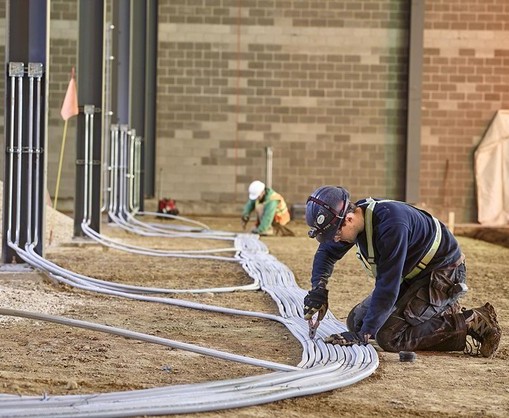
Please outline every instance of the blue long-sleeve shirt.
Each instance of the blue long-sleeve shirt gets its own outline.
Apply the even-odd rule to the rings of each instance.
[[[390,314],[400,295],[401,278],[407,275],[422,259],[431,247],[435,238],[435,225],[431,216],[427,213],[402,202],[392,201],[384,201],[376,204],[373,213],[373,234],[372,238],[377,273],[370,306],[364,319],[361,332],[375,336]],[[365,230],[358,235],[355,243],[335,242],[328,242],[320,244],[314,258],[311,281],[314,288],[323,278],[326,282],[333,273],[335,263],[341,259],[356,243],[363,257],[367,258],[367,242]],[[449,230],[441,222],[442,237],[438,250],[426,268],[411,280],[404,280],[410,283],[422,277],[431,271],[451,264],[461,257],[461,252],[458,242]],[[365,211],[367,204],[365,198],[355,203]]]

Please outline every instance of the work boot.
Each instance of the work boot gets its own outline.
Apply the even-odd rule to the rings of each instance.
[[[268,229],[263,232],[258,232],[258,235],[263,236],[272,236],[274,235],[274,231],[273,227],[269,227]]]
[[[444,311],[440,314],[440,316],[451,315],[462,312],[462,310],[461,306],[459,302],[454,302],[447,306]]]
[[[273,223],[273,225],[274,231],[276,236],[295,236],[295,234],[292,230],[287,227],[277,223]]]
[[[467,324],[467,334],[480,344],[480,347],[477,347],[482,356],[487,357],[492,357],[498,348],[501,336],[501,329],[497,321],[497,316],[494,308],[490,303],[486,303],[484,306],[467,311],[464,311],[466,326]]]

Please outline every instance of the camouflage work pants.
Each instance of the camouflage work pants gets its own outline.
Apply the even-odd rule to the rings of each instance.
[[[428,275],[411,284],[403,283],[398,300],[392,313],[380,329],[375,337],[378,344],[383,350],[391,352],[424,350],[435,351],[459,351],[464,350],[467,332],[467,327],[458,300],[466,292],[466,267],[463,258],[457,262],[445,268],[433,271]],[[370,304],[371,296],[368,296],[365,300],[353,308],[347,319],[347,325],[350,331],[359,331]]]

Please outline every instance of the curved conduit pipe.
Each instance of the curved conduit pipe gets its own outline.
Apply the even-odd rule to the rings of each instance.
[[[135,188],[139,186],[133,162],[129,166],[131,167],[130,172],[126,171],[128,155],[127,156],[129,130],[124,126],[119,135],[118,129],[112,130],[112,139],[113,149],[111,153],[111,170],[113,178],[109,199],[110,203],[108,215],[115,223],[130,232],[145,236],[156,236],[181,238],[185,237],[205,239],[217,239],[233,241],[236,234],[210,231],[206,225],[186,218],[179,219],[200,227],[200,229],[190,227],[186,230],[181,225],[180,232],[175,232],[168,228],[162,229],[138,221],[135,226],[127,221],[127,195],[134,196],[140,192]],[[197,252],[192,250],[171,252],[158,250],[153,250],[121,243],[99,234],[89,227],[89,220],[85,218],[82,223],[82,228],[86,235],[102,244],[116,248],[148,255],[154,255],[167,256],[172,253],[181,254],[187,253],[192,254]],[[235,247],[207,250],[200,250],[196,253],[236,252]],[[139,156],[133,155],[129,160],[139,160]],[[135,137],[131,142],[131,147],[134,151]],[[90,201],[85,197],[84,205],[89,205]],[[92,174],[87,171],[86,176]],[[125,181],[129,178],[129,184]]]
[[[237,379],[194,385],[187,385],[149,390],[105,394],[47,397],[22,397],[8,403],[0,399],[2,409],[10,416],[25,416],[27,412],[36,408],[38,416],[45,417],[74,416],[78,417],[105,416],[130,416],[156,414],[188,413],[255,405],[285,398],[323,392],[355,383],[370,375],[378,365],[377,355],[372,346],[358,347],[344,347],[325,345],[320,338],[311,342],[307,336],[307,323],[300,317],[287,318],[285,324],[300,341],[307,340],[303,348],[303,359],[299,371],[286,372],[282,375],[275,373],[251,378]],[[328,314],[317,332],[326,334],[341,331],[342,324],[336,323],[333,327],[327,322],[334,317]],[[80,286],[74,286],[88,290],[128,297],[139,300],[170,302],[164,299],[142,297]],[[257,264],[248,263],[255,274],[264,274],[267,263],[261,261]],[[180,305],[211,310],[211,307],[179,300]],[[254,313],[247,313],[253,316],[271,319],[271,315]],[[287,280],[292,276],[290,271],[280,265]],[[217,307],[216,312],[235,311]],[[297,297],[293,299],[301,306],[301,298]],[[232,356],[226,354],[224,358],[234,360]],[[284,323],[283,318],[275,318]],[[253,378],[257,383],[253,388]],[[286,301],[280,304],[286,306]]]
[[[12,199],[12,183],[10,183],[9,192],[8,217],[9,221],[8,230],[8,243],[11,248],[15,249],[22,259],[37,268],[50,275],[54,278],[74,286],[87,290],[101,291],[100,285],[106,285],[111,283],[94,279],[65,270],[39,256],[35,251],[35,247],[38,242],[38,222],[36,222],[36,227],[33,235],[31,225],[32,197],[33,192],[32,185],[32,173],[29,169],[28,179],[29,189],[28,195],[27,214],[28,219],[27,226],[27,243],[24,250],[19,247],[20,225],[18,221],[16,225],[15,241],[12,241],[12,208],[13,204]],[[22,191],[21,151],[18,152],[17,189],[17,220],[21,219],[21,207],[20,202]],[[30,78],[30,89],[29,100],[32,105],[28,107],[30,120],[34,120],[32,112],[34,99],[33,96],[33,78]],[[36,186],[40,184],[39,174],[40,162],[40,158],[38,153],[36,153],[35,169],[36,175]],[[33,127],[30,123],[29,130],[29,149],[33,150]],[[28,152],[28,165],[30,168],[33,164],[33,152]],[[38,187],[35,187],[36,193],[35,199],[36,211],[38,208]],[[36,120],[37,126],[40,122],[40,114],[38,106],[37,108]],[[18,135],[18,150],[21,150],[21,141],[22,135]],[[38,149],[40,142],[40,138],[36,135],[36,144],[35,149]],[[40,80],[38,80],[38,97],[40,97]],[[12,138],[11,145],[11,149],[13,149],[14,140]],[[162,299],[153,298],[154,301],[161,301]],[[116,292],[117,295],[123,295],[122,292]],[[181,306],[193,306],[185,303]],[[86,286],[87,281],[93,285]],[[103,293],[115,294],[115,292],[105,292]],[[13,166],[11,161],[11,171]],[[179,304],[176,300],[174,304]],[[198,303],[196,307],[201,306]]]
[[[131,196],[136,196],[140,194],[136,187],[136,171],[134,162],[140,159],[135,155],[135,144],[137,139],[134,135],[130,135],[130,131],[124,127],[119,145],[118,132],[113,136],[112,140],[116,145],[116,149],[120,152],[111,152],[115,159],[111,163],[111,171],[116,173],[115,177],[119,180],[114,184],[120,184],[120,190],[112,190],[111,202],[113,202],[112,210],[126,216],[128,190]],[[277,296],[277,292],[272,291],[268,286],[264,286],[264,290],[271,295],[278,305],[280,311],[289,311],[291,315],[298,316],[298,312],[301,307],[301,302],[305,294],[299,287],[298,289],[298,297],[293,297],[293,306],[289,306],[288,302],[281,303]],[[259,246],[256,250],[252,245],[253,242],[261,243],[257,240],[255,241],[248,239],[253,236],[251,234],[242,236],[246,239],[236,242],[236,248],[243,248],[243,253],[254,254],[258,252],[268,254],[268,250],[263,246]],[[254,272],[250,269],[249,264],[244,261],[243,266],[250,276],[255,278],[256,282],[260,280]],[[136,212],[136,203],[134,198],[129,198],[129,209]],[[324,325],[323,329],[327,330],[331,334],[335,328],[328,328]],[[246,248],[241,242],[246,240],[250,244]],[[305,337],[307,330],[300,331],[300,335]],[[116,200],[116,196],[121,196],[121,205]],[[292,274],[291,281],[296,288],[296,285]],[[323,358],[320,352],[318,357]],[[269,273],[265,277],[271,277]],[[128,185],[126,179],[130,180]],[[322,349],[326,346],[322,344]],[[137,232],[135,229],[130,231]],[[129,165],[129,171],[126,170]],[[264,263],[268,265],[271,263]]]
[[[126,125],[113,125],[111,129],[111,138],[112,150],[109,165],[112,178],[108,199],[110,203],[108,213],[111,220],[116,224],[131,232],[146,236],[176,237],[181,238],[185,237],[196,238],[197,234],[202,238],[234,240],[235,233],[220,231],[211,231],[208,226],[195,220],[175,215],[150,212],[140,212],[137,197],[140,193],[140,172],[139,167],[141,163],[140,140]],[[136,220],[135,215],[151,215],[183,222],[187,225],[172,225],[150,224]]]
[[[8,244],[28,263],[56,279],[81,289],[129,298],[225,313],[246,315],[275,320],[285,325],[301,343],[303,348],[302,360],[297,367],[282,365],[220,352],[224,359],[286,370],[244,378],[132,391],[85,395],[53,396],[30,396],[0,395],[0,406],[3,415],[13,417],[31,416],[35,410],[38,417],[117,417],[200,412],[256,405],[282,399],[318,393],[346,386],[362,380],[374,372],[378,365],[378,357],[372,345],[344,347],[323,344],[322,338],[329,333],[347,329],[328,312],[318,332],[318,337],[313,341],[308,338],[307,322],[301,317],[300,308],[304,291],[296,285],[291,271],[265,251],[261,251],[263,243],[255,243],[253,252],[248,251],[254,240],[241,235],[234,238],[239,261],[251,277],[260,281],[262,289],[266,291],[276,300],[281,316],[218,307],[184,301],[146,296],[114,289],[121,285],[100,281],[65,270],[44,259],[34,251],[38,240],[38,230],[30,231],[24,250],[19,247],[20,224],[16,224],[15,241],[12,240],[12,225],[9,221],[8,232]],[[64,323],[75,326],[96,327],[115,333],[132,333],[126,330],[116,330],[100,325],[24,312],[1,310],[1,314],[12,314]],[[12,222],[12,182],[9,183],[9,196],[8,219]],[[166,344],[173,344],[172,340],[156,341],[150,336],[130,334],[134,337]],[[195,349],[206,355],[219,355],[216,351],[191,346],[187,349]],[[17,169],[17,196],[21,194],[21,170]],[[18,221],[21,215],[19,203],[17,209]],[[40,180],[37,170],[35,180],[37,185]],[[35,163],[39,165],[39,154]],[[200,259],[204,255],[194,255]]]
[[[225,360],[235,361],[250,365],[257,366],[279,371],[292,371],[299,370],[299,367],[290,366],[274,362],[251,358],[244,356],[228,353],[218,350],[203,348],[193,344],[189,344],[151,335],[110,326],[92,323],[90,322],[60,317],[44,314],[4,308],[0,308],[0,315],[7,315],[55,323],[89,330],[102,332],[127,338],[150,343],[158,344],[169,347],[193,352],[199,354],[206,355]]]
[[[139,169],[141,154],[139,150],[139,140],[126,125],[114,125],[111,129],[110,171],[112,174],[108,196],[109,206],[109,217],[117,224],[130,232],[142,235],[162,236],[167,237],[171,231],[158,229],[138,221],[131,214],[126,212],[128,206],[131,211],[137,211],[137,204],[134,197],[139,195]],[[198,254],[208,254],[212,252],[227,251],[237,251],[238,242],[231,248],[210,250],[166,251],[149,249],[142,247],[119,243],[97,232],[89,227],[89,220],[85,218],[82,223],[82,228],[86,235],[104,245],[121,250],[146,255],[171,256],[177,257],[194,258]],[[235,240],[236,234],[210,230],[206,225],[198,222],[192,221],[196,225],[203,226],[208,235],[201,233],[176,233],[170,237],[180,237],[220,239]],[[201,289],[193,292],[219,291],[220,292],[240,290],[257,290],[261,287],[256,280],[253,284],[242,286],[208,289]],[[250,249],[268,253],[266,246],[253,244],[260,241],[251,241]],[[227,261],[236,261],[238,259],[204,255],[204,258]],[[144,288],[142,292],[146,291],[154,293],[167,293],[167,290]],[[86,195],[83,204],[87,206],[83,213],[90,213],[92,209],[88,206],[90,201]],[[87,185],[92,182],[91,171],[86,168]],[[122,288],[139,293],[139,287]],[[191,292],[187,289],[180,291],[172,291],[172,293],[180,293]],[[126,171],[127,161],[129,159],[129,171]],[[157,232],[153,233],[146,233],[147,229]],[[128,205],[126,201],[128,195],[130,196]],[[133,221],[141,228],[132,225]],[[129,178],[129,185],[125,180]],[[186,217],[180,219],[186,221]]]

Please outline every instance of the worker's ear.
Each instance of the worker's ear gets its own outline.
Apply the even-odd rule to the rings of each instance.
[[[354,213],[352,212],[350,212],[345,215],[345,223],[348,222],[348,223],[352,222],[352,221],[354,217]]]

